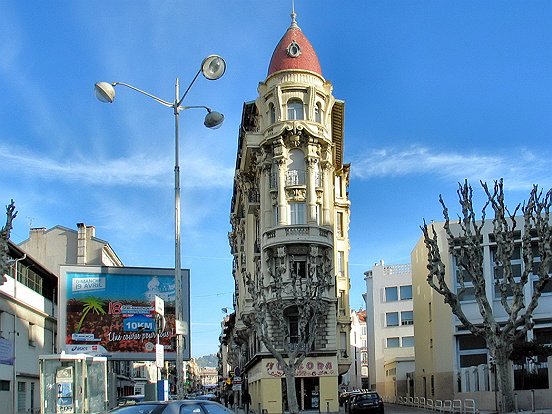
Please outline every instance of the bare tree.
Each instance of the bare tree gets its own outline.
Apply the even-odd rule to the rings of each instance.
[[[10,204],[6,206],[6,216],[7,216],[5,225],[2,228],[0,232],[0,286],[5,282],[4,275],[9,272],[9,262],[10,258],[9,253],[8,242],[13,225],[13,221],[17,215],[17,211],[15,211],[15,204],[13,200],[11,200]]]
[[[459,289],[450,289],[445,278],[445,264],[448,260],[447,252],[440,253],[435,227],[425,223],[421,226],[428,255],[428,271],[427,282],[433,289],[444,297],[444,302],[450,305],[452,312],[471,333],[485,339],[491,357],[496,365],[499,391],[503,397],[505,411],[514,410],[514,394],[508,362],[515,342],[526,337],[526,333],[533,327],[532,315],[538,305],[539,298],[550,278],[552,255],[552,230],[550,224],[550,207],[552,203],[552,189],[544,194],[535,184],[526,203],[518,204],[511,214],[505,203],[503,182],[500,178],[490,190],[486,183],[481,183],[487,198],[478,221],[472,201],[472,189],[467,181],[459,185],[458,194],[462,213],[458,218],[458,227],[451,230],[449,213],[441,195],[439,199],[443,209],[444,227],[448,240],[448,250],[457,264],[456,281]],[[493,309],[492,298],[487,298],[483,256],[483,230],[486,210],[490,206],[494,212],[491,237],[496,245],[494,260],[495,272],[494,284],[500,298],[500,304],[508,317],[498,319]],[[475,289],[475,298],[483,323],[475,324],[465,316],[460,298],[469,283]],[[512,261],[520,248],[523,265],[521,275],[516,275],[513,270]],[[535,278],[539,278],[534,283],[532,296],[525,298],[524,286]]]
[[[276,258],[266,251],[265,255],[268,263],[268,275],[263,275],[257,265],[256,275],[246,274],[247,289],[253,301],[252,306],[253,312],[243,318],[244,323],[252,330],[278,362],[285,375],[288,409],[290,413],[299,413],[299,408],[295,387],[296,371],[315,345],[320,321],[325,319],[330,303],[328,299],[332,285],[331,250],[310,245],[306,274],[301,273],[293,256],[288,255],[285,247],[278,247]],[[290,269],[286,268],[289,259]]]

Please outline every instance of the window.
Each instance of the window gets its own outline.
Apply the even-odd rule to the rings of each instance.
[[[472,334],[467,335],[461,335],[457,336],[457,345],[459,357],[459,368],[475,366],[482,364],[487,364],[487,354],[486,343],[484,339]]]
[[[344,276],[344,251],[338,251],[337,258],[337,268],[339,278]]]
[[[17,268],[17,280],[21,283],[38,293],[43,295],[43,281],[41,277],[27,266],[19,265]]]
[[[29,346],[33,347],[36,345],[35,343],[36,337],[35,339],[36,332],[36,328],[34,324],[29,322],[28,327],[28,342]]]
[[[306,278],[307,274],[307,267],[306,260],[302,259],[297,260],[297,258],[290,263],[291,272],[293,277],[304,278]]]
[[[320,219],[321,215],[320,214],[321,208],[320,204],[316,204],[316,224],[319,225],[320,225]]]
[[[25,405],[26,399],[26,383],[24,382],[18,382],[17,393],[17,403],[18,411],[22,412],[26,410],[26,403]]]
[[[398,312],[388,312],[390,313],[386,313],[386,325],[387,327],[394,326],[399,326],[399,319]]]
[[[270,123],[273,124],[276,122],[276,117],[274,104],[272,103],[270,103],[269,106],[269,111]]]
[[[288,120],[303,120],[304,118],[304,113],[303,104],[301,100],[297,99],[292,99],[288,101],[287,106],[288,116]]]
[[[298,316],[296,315],[291,315],[288,317],[289,327],[289,342],[292,343],[298,343],[299,341],[299,329]]]
[[[498,262],[497,255],[497,251],[496,247],[492,247],[491,252],[492,260],[494,264],[493,270],[495,285],[494,283],[495,295],[496,299],[501,297],[500,287],[497,283],[503,282],[504,278],[504,267]],[[512,253],[512,257],[510,265],[510,271],[516,282],[519,282],[522,272],[521,245],[517,245]],[[506,294],[509,297],[513,296],[513,291],[508,285]]]
[[[279,222],[278,206],[276,205],[274,205],[273,208],[273,224],[274,226],[278,226]]]
[[[388,302],[397,301],[398,299],[398,294],[397,287],[386,287],[385,290],[385,301]]]
[[[412,286],[410,285],[406,285],[404,286],[400,286],[400,300],[411,300],[412,298]]]
[[[400,346],[399,341],[399,337],[391,337],[386,339],[386,348],[397,348]]]
[[[322,107],[320,103],[317,103],[315,106],[314,110],[315,114],[315,122],[320,123],[322,123],[323,113]]]
[[[454,270],[456,277],[456,290],[458,297],[460,301],[471,301],[475,300],[475,289],[473,285],[473,281],[470,274],[462,267],[461,262],[462,258],[454,256]]]
[[[32,382],[29,384],[31,385],[30,396],[30,404],[32,412],[34,412],[35,404],[35,384],[36,383]]]
[[[290,203],[289,206],[290,215],[289,220],[289,224],[292,225],[302,224],[306,224],[306,203]]]
[[[342,178],[341,176],[337,176],[336,178],[335,176],[335,191],[336,197],[340,198],[343,196],[342,191]]]
[[[306,185],[306,170],[305,157],[304,152],[298,149],[294,149],[290,151],[287,166],[288,170],[286,176],[286,185]]]
[[[10,391],[10,381],[6,380],[0,380],[0,391]]]
[[[401,314],[401,325],[413,325],[413,311],[402,311]]]
[[[345,291],[343,290],[339,290],[338,302],[338,306],[340,315],[345,315]]]
[[[339,237],[344,237],[343,218],[343,213],[341,212],[337,212],[337,216],[336,221],[337,221],[336,225],[337,235]]]
[[[406,337],[402,337],[402,347],[414,347],[414,336],[404,336]]]
[[[361,335],[365,335],[367,334],[367,330],[365,325],[362,325],[361,328]],[[364,345],[365,347],[365,342]]]

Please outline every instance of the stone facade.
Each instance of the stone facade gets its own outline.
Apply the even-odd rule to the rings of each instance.
[[[259,83],[257,100],[244,104],[239,136],[234,189],[231,207],[232,230],[228,236],[234,260],[235,300],[236,320],[229,346],[235,355],[228,359],[242,370],[242,389],[248,388],[252,398],[252,409],[282,412],[285,404],[283,375],[281,369],[272,368],[276,361],[247,321],[263,312],[267,336],[278,351],[289,356],[293,351],[293,345],[302,342],[293,326],[302,305],[296,303],[298,298],[306,298],[306,291],[318,295],[315,303],[320,314],[312,347],[297,374],[296,384],[300,409],[318,408],[334,412],[338,410],[338,377],[348,371],[351,360],[348,352],[350,331],[348,255],[349,202],[348,198],[349,164],[343,164],[343,125],[344,103],[333,98],[331,83],[324,79],[314,50],[299,28],[292,13],[292,23],[274,52],[266,81]],[[265,307],[280,308],[282,317],[264,311]],[[288,324],[283,331],[280,321],[286,317]]]

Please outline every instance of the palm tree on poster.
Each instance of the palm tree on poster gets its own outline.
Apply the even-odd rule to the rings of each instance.
[[[79,333],[86,318],[89,313],[92,312],[98,315],[103,315],[107,312],[103,309],[104,301],[98,298],[94,297],[89,297],[82,300],[84,304],[83,308],[83,312],[78,324],[76,331],[76,333]]]

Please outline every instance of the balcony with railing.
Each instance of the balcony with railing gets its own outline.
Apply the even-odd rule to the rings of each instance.
[[[301,225],[290,225],[273,228],[263,233],[263,248],[271,247],[271,246],[283,244],[294,244],[298,243],[318,244],[323,246],[332,247],[333,245],[333,233],[330,229],[317,226]]]
[[[285,174],[285,183],[286,187],[306,186],[308,179],[307,172],[303,170],[288,170]],[[274,190],[278,188],[278,173],[270,173],[270,190]],[[322,175],[317,171],[314,173],[315,187],[319,188],[322,187]]]

